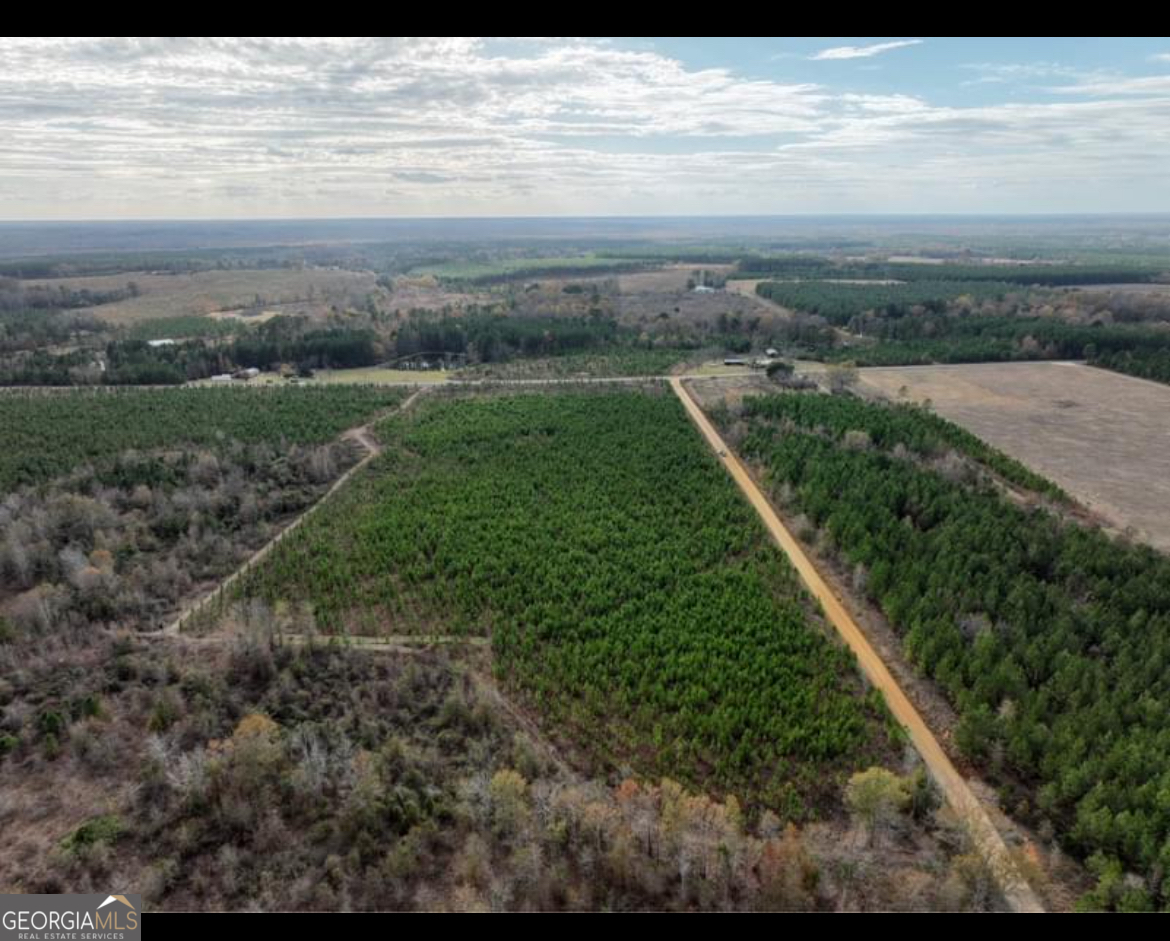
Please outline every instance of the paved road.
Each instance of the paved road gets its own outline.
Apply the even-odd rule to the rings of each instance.
[[[852,617],[826,583],[809,557],[784,525],[745,467],[729,448],[679,379],[674,377],[670,384],[691,418],[757,512],[775,541],[787,556],[811,594],[820,602],[826,616],[856,655],[860,668],[872,684],[881,690],[892,714],[904,728],[948,802],[966,823],[974,842],[988,862],[1011,908],[1023,912],[1043,912],[1044,908],[1038,897],[1021,875],[1006,845],[984,808]]]

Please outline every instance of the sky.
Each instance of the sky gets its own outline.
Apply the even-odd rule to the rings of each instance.
[[[1170,39],[962,39],[915,37],[753,38],[633,38],[244,39],[14,39],[0,44],[0,220],[322,217],[712,215],[859,213],[1089,213],[1170,211]]]

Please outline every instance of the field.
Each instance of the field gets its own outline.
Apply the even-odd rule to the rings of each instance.
[[[689,290],[688,281],[694,277],[696,271],[702,270],[718,276],[726,276],[734,270],[734,266],[726,264],[671,264],[653,270],[622,273],[616,276],[619,291],[624,294],[685,292]]]
[[[1165,417],[1170,413],[1170,387],[1086,366],[1057,363],[1007,363],[948,366],[861,369],[862,384],[893,399],[930,400],[933,409],[1049,478],[1119,530],[1127,530],[1163,551],[1170,548],[1170,438]]]
[[[177,274],[156,274],[148,272],[128,272],[124,274],[32,281],[27,284],[94,290],[117,290],[134,281],[140,291],[140,295],[93,308],[95,314],[108,322],[121,325],[174,316],[197,315],[243,310],[255,306],[262,310],[275,309],[282,313],[315,312],[328,309],[331,304],[342,306],[360,301],[368,293],[377,289],[373,273],[321,268],[273,268],[216,270]]]
[[[645,391],[591,391],[463,398],[436,396],[378,427],[386,449],[337,499],[333,512],[310,521],[244,582],[243,594],[263,600],[291,630],[388,635],[452,633],[490,637],[497,676],[555,734],[567,735],[604,770],[630,765],[643,774],[665,773],[761,803],[786,817],[801,818],[832,802],[845,772],[871,763],[884,752],[883,706],[863,693],[850,659],[826,638],[787,564],[693,430],[677,400],[660,387]]]

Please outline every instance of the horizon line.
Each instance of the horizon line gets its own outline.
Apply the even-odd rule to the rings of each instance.
[[[603,221],[670,220],[751,220],[774,219],[972,219],[1147,218],[1170,217],[1170,209],[1156,210],[1104,212],[1096,211],[1041,212],[851,212],[840,211],[775,213],[647,214],[574,215],[570,214],[502,215],[444,215],[258,216],[159,216],[56,218],[0,218],[0,225],[68,225],[106,223],[209,223],[252,222],[362,222],[526,221],[589,220]]]

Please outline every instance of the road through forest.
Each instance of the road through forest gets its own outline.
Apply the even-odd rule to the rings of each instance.
[[[1022,912],[1043,912],[1043,904],[1021,874],[1005,843],[984,808],[852,617],[831,590],[807,554],[788,530],[742,463],[729,448],[679,378],[672,378],[670,384],[692,420],[725,466],[730,475],[755,509],[776,543],[788,558],[809,591],[820,604],[827,618],[856,656],[862,672],[883,694],[891,713],[903,727],[947,801],[966,823],[974,843],[987,861],[1011,909]]]

